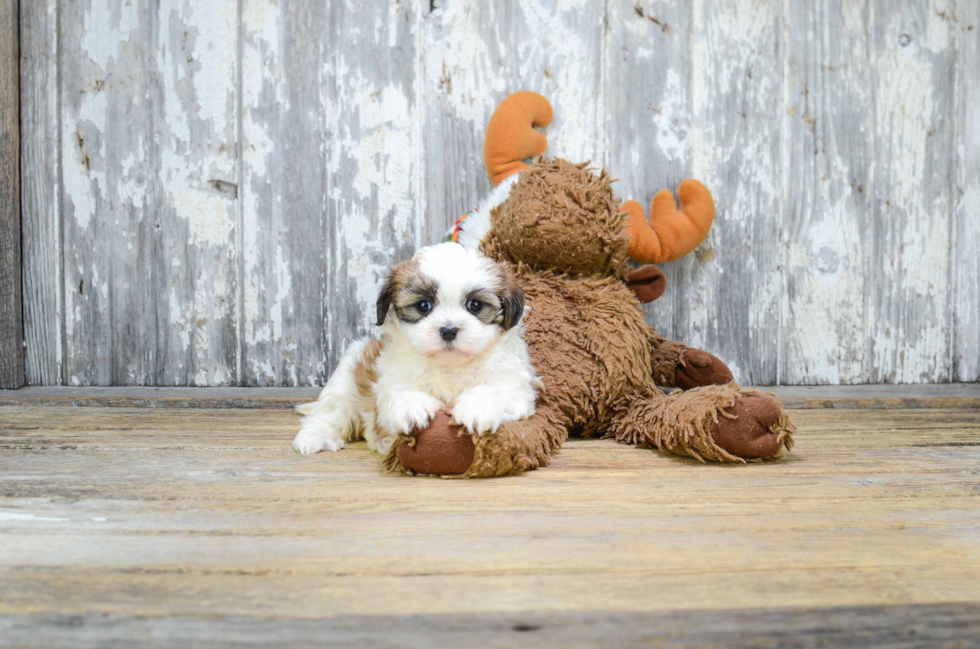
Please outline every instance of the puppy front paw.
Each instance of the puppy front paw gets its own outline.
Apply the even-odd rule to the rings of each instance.
[[[307,427],[303,427],[293,440],[292,447],[298,452],[303,455],[309,455],[317,453],[323,450],[327,450],[335,452],[340,450],[345,444],[342,437],[332,432],[317,428]]]
[[[404,434],[406,435],[417,429],[425,428],[439,410],[444,406],[443,402],[422,392],[412,392],[406,394],[402,394],[392,399],[391,403],[387,410],[379,416],[379,422],[386,431],[393,435]]]
[[[494,433],[504,421],[509,419],[499,406],[498,402],[488,395],[463,393],[457,401],[453,408],[451,413],[454,421],[465,428],[469,433],[481,435],[485,433]]]
[[[376,451],[383,456],[387,456],[388,453],[396,437],[392,435],[386,435],[382,437],[379,437],[376,441]]]

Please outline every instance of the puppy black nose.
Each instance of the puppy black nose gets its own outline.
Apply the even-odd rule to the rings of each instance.
[[[447,342],[453,341],[456,337],[458,332],[458,327],[441,327],[440,330],[440,334],[442,339]]]

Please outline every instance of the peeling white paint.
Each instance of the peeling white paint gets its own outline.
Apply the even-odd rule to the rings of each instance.
[[[188,8],[186,17],[165,9],[160,12],[161,35],[181,34],[157,51],[157,65],[165,72],[161,76],[164,87],[162,106],[168,137],[160,138],[161,176],[171,191],[171,198],[176,215],[189,223],[190,246],[234,246],[233,234],[236,216],[233,203],[207,184],[213,180],[226,181],[234,178],[234,132],[229,117],[235,115],[235,40],[228,37],[237,21],[235,7],[228,3],[209,3],[199,2]],[[192,121],[218,138],[227,138],[227,145],[220,149],[213,140],[200,147],[191,136]],[[183,44],[194,48],[184,52]],[[191,73],[191,83],[187,84],[187,73]]]
[[[692,34],[697,46],[691,48],[690,81],[692,116],[691,138],[692,174],[712,190],[717,208],[715,224],[702,250],[710,250],[717,263],[699,265],[693,281],[698,288],[689,309],[689,329],[682,341],[711,350],[740,370],[739,380],[745,383],[774,382],[778,369],[780,309],[785,284],[779,261],[783,256],[776,229],[783,217],[780,198],[782,171],[779,165],[778,107],[781,99],[780,70],[775,56],[780,10],[771,3],[747,4],[697,2],[692,13]],[[738,330],[732,330],[732,322],[738,322]]]
[[[948,379],[951,365],[948,350],[949,205],[942,185],[930,190],[926,180],[935,161],[949,158],[938,131],[945,121],[945,100],[941,105],[936,91],[943,74],[941,61],[928,48],[920,48],[916,32],[899,36],[917,26],[905,23],[900,13],[877,17],[884,22],[883,32],[895,37],[880,44],[876,64],[875,122],[881,166],[876,170],[875,197],[881,228],[879,259],[873,261],[884,284],[892,289],[881,298],[873,301],[872,320],[892,325],[874,334],[872,379],[887,382],[912,383],[930,379]],[[932,23],[945,22],[939,15],[928,15],[924,27],[932,40],[948,32]],[[949,167],[942,164],[938,170],[944,174]]]
[[[269,352],[269,348],[258,344],[273,342],[273,319],[278,320],[280,335],[282,328],[281,306],[273,308],[271,313],[259,309],[259,297],[266,292],[264,269],[267,263],[278,277],[287,272],[283,260],[281,232],[267,232],[261,226],[263,215],[258,210],[270,208],[259,204],[260,196],[267,192],[274,169],[274,136],[255,116],[267,111],[271,101],[283,110],[288,110],[281,80],[283,73],[280,67],[280,32],[282,18],[278,4],[261,1],[243,3],[243,42],[242,117],[243,157],[244,167],[242,177],[242,253],[244,261],[242,318],[245,324],[243,345],[254,353]],[[252,375],[264,376],[271,382],[277,378],[270,363],[253,358],[248,360]],[[273,261],[264,259],[269,246],[263,244],[271,239],[275,241]],[[273,210],[281,204],[281,197],[275,196]]]
[[[861,109],[872,102],[869,86],[872,74],[864,10],[847,3],[833,7],[823,21],[842,25],[831,34],[813,34],[815,28],[824,31],[801,10],[792,15],[794,29],[812,32],[806,41],[790,38],[788,82],[783,91],[785,105],[781,121],[787,142],[782,160],[789,168],[784,179],[787,200],[793,211],[786,216],[793,219],[785,263],[787,280],[783,326],[784,335],[780,382],[796,384],[829,383],[867,383],[869,374],[867,301],[871,283],[867,279],[869,200],[873,188],[864,171],[872,157],[870,132],[873,127],[873,115]]]
[[[333,113],[337,120],[331,127],[339,136],[331,145],[332,152],[327,171],[337,177],[354,174],[350,184],[339,182],[334,188],[344,190],[334,195],[337,206],[337,231],[350,255],[346,275],[354,287],[357,304],[362,305],[362,327],[367,331],[372,325],[372,310],[367,307],[375,302],[387,264],[399,261],[386,252],[384,242],[391,236],[410,241],[414,238],[415,220],[415,192],[422,190],[416,186],[414,169],[418,144],[414,140],[412,107],[403,90],[390,87],[379,88],[357,70],[352,70],[342,55],[338,64],[344,78],[345,100]],[[379,232],[381,225],[391,228],[392,232]]]
[[[105,143],[100,137],[95,148],[90,134],[101,134],[105,132],[108,106],[106,92],[93,92],[82,95],[77,115],[63,123],[62,138],[64,147],[69,153],[64,161],[62,174],[66,194],[73,207],[73,216],[80,229],[88,229],[96,213],[96,199],[107,200],[107,185],[104,165],[105,153]]]
[[[252,382],[317,384],[327,374],[344,338],[372,331],[371,308],[386,265],[425,242],[427,227],[470,209],[487,190],[480,150],[484,125],[497,100],[520,87],[541,91],[556,107],[549,152],[572,160],[629,161],[631,169],[609,168],[632,184],[653,156],[669,187],[682,171],[702,180],[715,193],[719,218],[696,263],[685,260],[667,268],[670,285],[679,339],[722,355],[745,381],[762,377],[780,353],[779,379],[800,382],[975,380],[980,372],[980,264],[964,242],[980,240],[979,130],[974,126],[976,47],[963,25],[980,22],[977,8],[936,0],[897,12],[850,2],[815,11],[783,3],[697,2],[668,33],[626,4],[619,8],[596,1],[439,2],[435,11],[406,3],[309,5],[323,42],[299,41],[287,6],[271,0],[244,0],[239,27],[236,4],[185,0],[154,7],[113,0],[92,0],[89,6],[63,4],[61,113],[44,118],[59,124],[65,217],[62,321],[67,382],[105,381],[121,347],[122,317],[159,317],[161,341],[146,340],[146,358],[127,358],[116,376],[139,383],[160,363],[172,383],[221,384],[237,379],[225,361],[229,345],[242,344],[242,375]],[[284,173],[300,164],[286,151],[298,131],[318,141],[324,178],[298,197],[286,195]],[[159,294],[147,296],[149,277],[130,277],[136,254],[153,254]],[[628,126],[639,142],[607,141],[610,123],[633,113]],[[663,18],[666,3],[644,2],[642,8]],[[628,82],[657,71],[658,85]],[[143,336],[157,325],[125,322]],[[295,214],[298,206],[320,206],[314,214]],[[318,291],[325,304],[302,304]],[[955,58],[956,96],[948,89]],[[660,185],[636,190],[647,200]],[[236,86],[240,81],[243,112],[237,111]]]
[[[600,45],[601,13],[595,15],[596,3],[586,0],[557,3],[522,2],[513,4],[516,16],[506,16],[503,7],[494,2],[479,3],[451,0],[440,4],[429,18],[433,22],[424,49],[424,71],[427,82],[460,119],[470,122],[474,131],[482,133],[493,107],[493,101],[519,89],[535,90],[548,98],[556,108],[554,123],[547,129],[550,154],[575,160],[603,162],[603,100],[599,89],[601,52]],[[500,36],[503,20],[507,20],[515,37],[505,42]],[[459,171],[483,175],[481,156],[473,160],[480,168]]]
[[[107,2],[93,1],[85,14],[80,45],[83,52],[105,72],[119,54],[118,44],[128,42],[135,36],[140,23],[140,4],[131,2]]]
[[[656,131],[656,141],[661,152],[667,159],[676,161],[687,160],[690,154],[689,124],[689,115],[685,88],[677,70],[671,69],[667,71],[664,95],[667,100],[661,104],[658,111],[654,113],[653,120]],[[643,161],[636,160],[638,165]]]

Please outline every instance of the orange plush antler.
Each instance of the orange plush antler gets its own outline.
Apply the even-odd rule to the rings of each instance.
[[[487,171],[493,185],[497,185],[512,174],[528,169],[527,165],[521,161],[525,158],[542,154],[547,147],[547,138],[532,127],[537,126],[546,126],[552,122],[553,110],[547,99],[536,93],[529,91],[520,91],[510,95],[502,101],[493,114],[487,126],[484,148],[484,158]]]
[[[679,211],[670,190],[659,191],[652,200],[649,224],[644,216],[642,206],[636,201],[627,201],[621,207],[629,216],[628,231],[630,235],[629,258],[644,263],[664,263],[678,259],[694,250],[706,237],[713,221],[715,207],[710,193],[702,183],[689,179],[682,182],[678,190],[680,205]]]

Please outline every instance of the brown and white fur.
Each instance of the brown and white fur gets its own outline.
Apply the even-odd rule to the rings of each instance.
[[[412,259],[390,270],[377,302],[377,323],[385,332],[380,339],[361,339],[350,346],[316,402],[297,408],[305,416],[292,447],[304,455],[325,450],[337,451],[353,439],[364,438],[371,449],[386,455],[396,436],[426,427],[439,409],[447,408],[454,420],[472,434],[494,433],[502,423],[528,418],[534,413],[536,390],[540,383],[534,372],[523,337],[524,296],[505,265],[493,261],[474,248],[450,242],[421,249]]]

